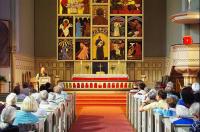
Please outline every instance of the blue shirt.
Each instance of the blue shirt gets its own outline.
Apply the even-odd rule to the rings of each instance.
[[[33,124],[39,121],[39,118],[30,112],[20,111],[16,113],[16,117],[13,123],[13,125],[24,124],[32,124],[33,122]]]

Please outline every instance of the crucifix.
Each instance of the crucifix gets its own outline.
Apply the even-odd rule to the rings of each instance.
[[[102,66],[103,67],[101,63],[100,63],[98,67],[100,68],[100,73],[101,71]]]

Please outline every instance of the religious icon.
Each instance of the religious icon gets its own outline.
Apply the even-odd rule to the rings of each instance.
[[[125,58],[125,40],[123,39],[111,39],[110,44],[110,59],[113,60],[124,60]]]
[[[110,13],[113,14],[142,14],[142,0],[111,0],[110,7]]]
[[[90,40],[88,39],[77,39],[76,42],[75,50],[76,54],[76,60],[90,60]]]
[[[141,39],[138,39],[134,40],[128,40],[127,45],[127,60],[141,60],[142,58],[142,40]]]
[[[58,37],[73,37],[73,17],[69,16],[59,16],[58,19]]]
[[[76,27],[75,30],[76,37],[90,37],[90,18],[88,17],[76,17],[75,21],[76,25],[75,23]]]
[[[124,37],[125,35],[125,17],[117,16],[113,17],[110,17],[110,25],[111,23],[110,28],[110,36],[113,37]]]
[[[58,42],[58,60],[73,60],[73,44],[71,39],[59,39]]]
[[[93,56],[93,60],[107,60],[108,58],[108,45],[107,38],[108,40],[107,34],[108,36],[108,32],[107,28],[93,28],[93,39],[92,43],[93,42],[92,46]]]
[[[107,0],[93,0],[94,3],[107,3],[109,1]]]
[[[130,16],[132,17],[128,17],[128,20],[127,33],[128,31],[127,36],[130,37],[142,37],[142,17],[136,16]]]
[[[108,7],[106,6],[93,6],[93,25],[108,25]]]
[[[89,14],[90,12],[90,0],[58,0],[58,13],[61,14]]]
[[[95,74],[108,74],[108,62],[93,62],[92,65],[92,73]]]

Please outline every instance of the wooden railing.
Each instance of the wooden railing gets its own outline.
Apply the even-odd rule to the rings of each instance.
[[[128,107],[127,109],[129,110],[128,113],[128,118],[132,126],[133,127],[135,128],[137,132],[189,132],[189,129],[191,125],[185,124],[178,124],[174,125],[170,120],[169,117],[164,117],[156,113],[155,113],[151,110],[150,110],[146,112],[139,112],[139,108],[142,103],[143,102],[139,99],[134,98],[134,94],[136,93],[129,93]]]
[[[107,90],[112,89],[129,90],[133,88],[136,84],[138,82],[134,81],[107,81],[109,82],[101,81],[61,81],[59,82],[63,82],[65,87],[65,90],[88,90],[103,89]]]

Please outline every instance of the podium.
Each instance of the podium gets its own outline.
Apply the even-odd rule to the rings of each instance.
[[[49,83],[47,82],[51,83],[51,77],[47,76],[48,77],[39,77],[38,81],[39,83],[39,87],[44,84]]]

